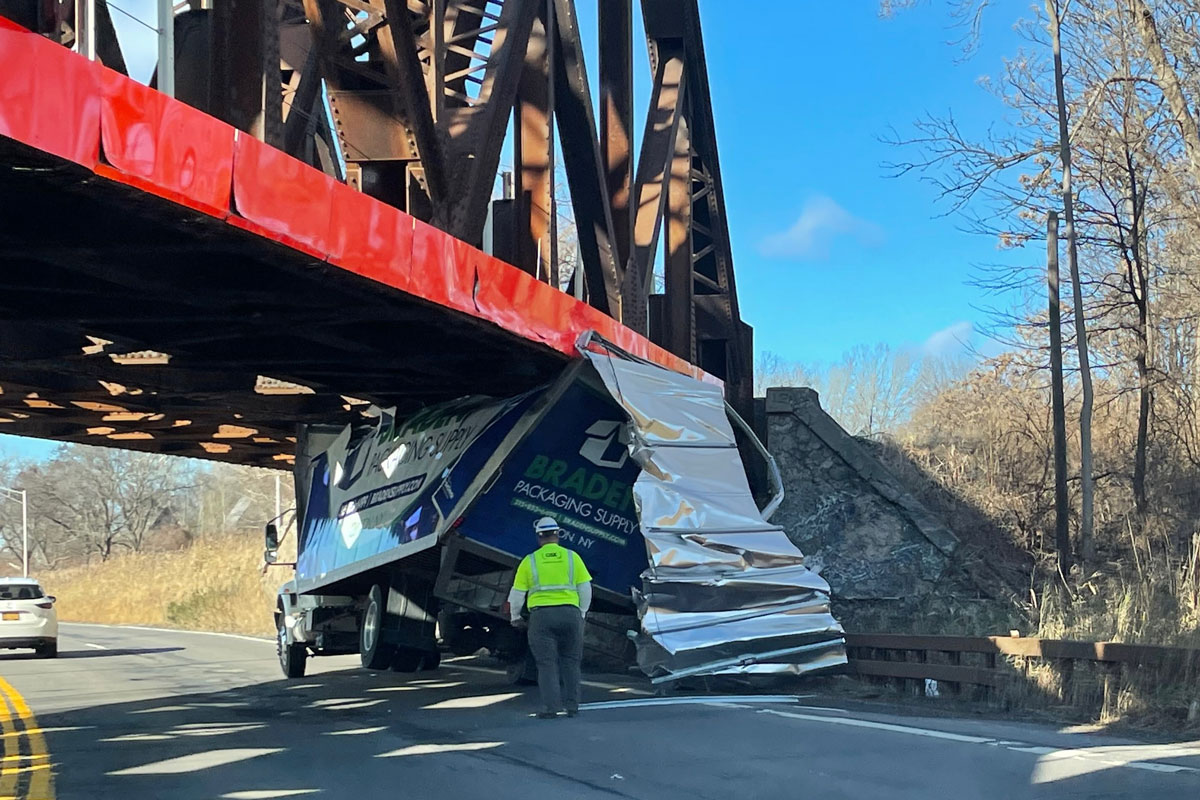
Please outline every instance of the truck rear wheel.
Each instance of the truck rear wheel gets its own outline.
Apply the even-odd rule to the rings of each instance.
[[[408,673],[413,673],[419,671],[426,656],[426,652],[415,648],[403,647],[398,647],[392,661],[392,669],[397,672]]]
[[[529,686],[537,683],[537,670],[536,663],[531,652],[527,648],[515,658],[505,663],[506,679],[512,686]]]
[[[386,617],[386,589],[380,584],[374,584],[369,592],[360,630],[360,655],[362,667],[373,670],[384,670],[392,665],[394,647],[384,643],[384,624]]]
[[[277,614],[277,653],[281,668],[286,678],[291,679],[303,677],[305,673],[306,663],[308,653],[307,648],[303,643],[289,643],[283,614]]]

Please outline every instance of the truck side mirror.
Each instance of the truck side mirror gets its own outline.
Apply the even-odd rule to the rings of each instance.
[[[278,529],[275,523],[268,523],[265,528],[265,538],[264,562],[268,564],[272,564],[276,562],[278,557],[279,539]]]

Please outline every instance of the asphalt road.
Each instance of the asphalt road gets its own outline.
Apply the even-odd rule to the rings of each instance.
[[[411,675],[363,672],[352,658],[315,659],[305,680],[281,680],[272,642],[204,634],[64,624],[57,661],[38,660],[19,654],[0,655],[1,735],[6,749],[0,767],[0,796],[26,800],[331,798],[519,798],[523,800],[624,797],[669,800],[712,798],[1200,798],[1200,742],[1154,745],[1027,724],[917,717],[878,707],[838,707],[836,701],[808,697],[779,704],[745,699],[723,705],[687,703],[589,708],[576,719],[536,720],[533,696],[516,691],[482,660],[454,660],[436,672]],[[593,681],[585,691],[592,702],[645,700],[641,683]]]

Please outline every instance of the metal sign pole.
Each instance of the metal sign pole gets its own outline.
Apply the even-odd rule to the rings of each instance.
[[[175,97],[175,59],[174,36],[174,0],[157,0],[158,58],[157,85],[158,90],[170,97]]]
[[[22,536],[23,542],[22,555],[23,577],[29,577],[29,568],[28,527],[27,502],[27,490],[19,490],[22,497]]]
[[[90,60],[96,60],[95,39],[95,0],[79,0],[76,4],[75,33],[77,52]]]

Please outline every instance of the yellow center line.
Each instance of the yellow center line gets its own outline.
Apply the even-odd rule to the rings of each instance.
[[[20,738],[21,732],[17,730],[13,721],[12,712],[6,695],[0,690],[0,729],[3,733],[3,750],[6,758],[10,755],[19,755],[21,742]],[[15,797],[18,787],[18,776],[14,773],[0,772],[0,796],[7,797]],[[16,737],[9,742],[10,737]]]
[[[0,761],[7,762],[11,761],[30,760],[49,759],[49,753],[44,753],[42,754],[33,754],[23,755],[19,754],[15,755],[7,755],[0,759]]]
[[[12,725],[8,729],[0,722],[0,728],[6,734],[17,727],[12,721],[9,710],[9,705],[21,724],[30,752],[26,759],[46,762],[13,767],[5,766],[0,769],[0,796],[19,794],[19,774],[30,773],[26,790],[19,800],[55,800],[53,773],[49,760],[49,753],[44,735],[32,711],[24,699],[9,682],[0,677],[0,693],[4,698],[4,714]],[[5,757],[16,756],[21,760],[19,736],[14,743],[10,753],[9,743],[5,742]],[[9,789],[10,778],[13,782]]]

